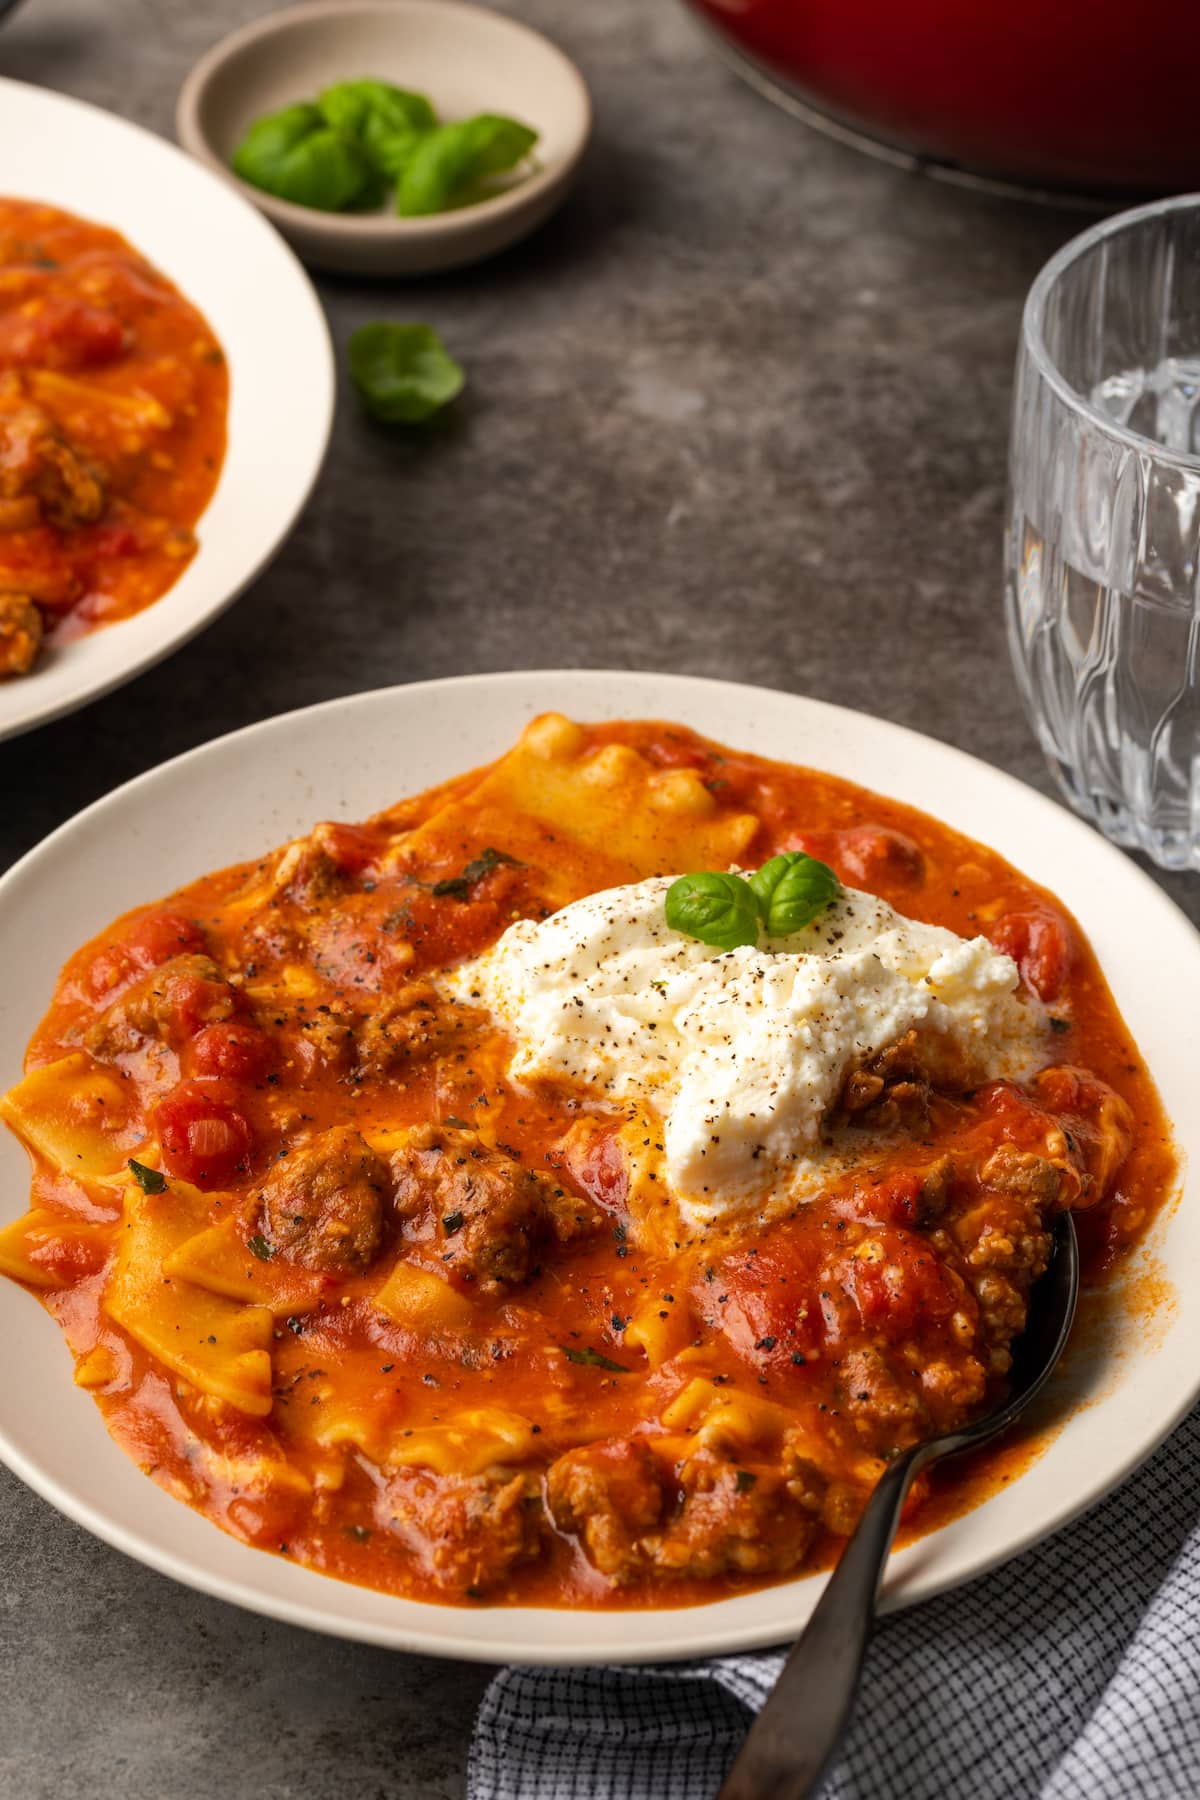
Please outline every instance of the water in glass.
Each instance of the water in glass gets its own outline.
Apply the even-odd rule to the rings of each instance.
[[[1010,458],[1010,519],[1006,549],[1009,631],[1018,682],[1048,761],[1068,801],[1118,842],[1143,849],[1166,868],[1200,868],[1200,204],[1191,200],[1140,209],[1086,232],[1048,265],[1030,293],[1019,359]]]

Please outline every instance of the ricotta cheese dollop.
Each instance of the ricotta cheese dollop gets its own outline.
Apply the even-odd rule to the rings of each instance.
[[[464,965],[450,979],[457,997],[484,1003],[515,1042],[509,1073],[518,1082],[558,1080],[583,1088],[597,1104],[639,1103],[661,1119],[668,1179],[685,1218],[700,1225],[785,1190],[791,1200],[813,1191],[843,1156],[825,1125],[850,1071],[915,1029],[930,1069],[953,1068],[970,1084],[1003,1075],[1021,1079],[1041,1065],[1048,1021],[1039,1001],[1019,995],[1017,965],[988,942],[909,919],[875,896],[848,888],[809,926],[791,936],[723,952],[668,928],[663,907],[671,877],[601,891],[568,905],[542,922],[518,921],[482,956]]]

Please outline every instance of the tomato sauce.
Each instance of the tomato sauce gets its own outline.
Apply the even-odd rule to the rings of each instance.
[[[171,588],[196,552],[195,526],[217,486],[225,445],[228,372],[222,348],[200,312],[115,231],[34,201],[0,198],[0,678],[29,672],[43,643],[64,645],[98,626],[139,612]]]
[[[521,751],[358,826],[330,825],[258,862],[223,871],[118,921],[70,960],[28,1053],[29,1076],[83,1070],[85,1112],[111,1166],[92,1179],[46,1148],[45,1121],[67,1105],[15,1089],[3,1109],[34,1150],[34,1215],[0,1235],[0,1267],[25,1278],[59,1322],[113,1435],[157,1482],[245,1541],[349,1581],[437,1602],[647,1607],[701,1602],[814,1566],[834,1554],[896,1448],[995,1404],[1055,1206],[1077,1207],[1089,1282],[1100,1289],[1174,1188],[1175,1154],[1156,1092],[1082,932],[1057,901],[993,853],[925,815],[834,777],[730,751],[676,726],[640,722],[574,728],[567,774],[620,745],[635,753],[626,770],[649,791],[664,771],[691,771],[709,832],[746,820],[743,866],[801,847],[910,916],[1004,945],[1053,1018],[1046,1071],[1024,1087],[997,1081],[968,1094],[934,1089],[906,1066],[888,1088],[860,1166],[766,1229],[699,1236],[647,1228],[631,1190],[627,1118],[566,1087],[520,1090],[505,1075],[511,1044],[488,1018],[448,1004],[438,972],[490,945],[509,923],[659,866],[568,809],[555,819],[514,802]],[[937,1523],[1014,1473],[1018,1453],[1003,1449],[915,1495],[908,1526]],[[145,1233],[159,1258],[143,1291],[128,1248]],[[218,1366],[226,1330],[251,1348]],[[170,1331],[209,1335],[178,1353]]]

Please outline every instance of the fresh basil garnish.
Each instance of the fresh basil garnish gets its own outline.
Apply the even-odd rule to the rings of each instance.
[[[772,858],[748,879],[734,872],[699,872],[679,877],[668,889],[665,901],[666,922],[671,929],[725,951],[757,944],[761,927],[769,937],[786,937],[801,930],[840,895],[842,888],[831,867],[800,852],[784,852]]]
[[[263,191],[296,204],[324,211],[343,211],[380,205],[383,197],[382,185],[364,149],[354,140],[331,127],[318,106],[300,102],[252,123],[233,156],[232,167],[240,178]]]
[[[578,1365],[595,1366],[611,1372],[622,1373],[629,1372],[628,1368],[612,1360],[590,1347],[581,1349],[565,1346],[560,1346],[568,1361]]]
[[[767,935],[773,937],[788,936],[801,930],[838,897],[841,887],[836,875],[828,865],[801,852],[785,852],[773,857],[750,878]]]
[[[754,890],[745,878],[730,872],[700,872],[679,877],[667,891],[665,903],[666,922],[670,928],[724,951],[756,944],[759,932],[758,906]]]
[[[247,1241],[248,1248],[257,1259],[265,1261],[270,1261],[274,1253],[273,1246],[260,1234],[256,1234],[249,1237]]]
[[[156,1194],[166,1190],[166,1178],[160,1171],[146,1166],[131,1158],[128,1162],[128,1166],[138,1184],[145,1194]]]
[[[342,134],[357,141],[379,175],[394,182],[405,167],[421,135],[436,128],[438,118],[426,96],[378,80],[364,79],[340,82],[326,89],[316,102],[326,122]]]
[[[352,380],[368,413],[387,424],[416,424],[424,421],[455,398],[463,388],[465,377],[462,368],[451,358],[438,334],[428,325],[379,322],[364,325],[354,332],[349,341],[349,366]]]
[[[401,216],[425,216],[486,199],[488,184],[520,163],[537,142],[537,132],[513,119],[491,114],[482,114],[461,122],[442,125],[420,136],[399,176],[395,208]]]

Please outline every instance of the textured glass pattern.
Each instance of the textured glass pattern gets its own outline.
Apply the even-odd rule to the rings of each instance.
[[[1017,369],[1009,466],[1010,507],[1006,543],[1006,586],[1010,646],[1022,695],[1050,767],[1070,804],[1123,845],[1141,848],[1166,868],[1200,868],[1200,203],[1194,196],[1129,212],[1076,238],[1042,271],[1027,300]]]

